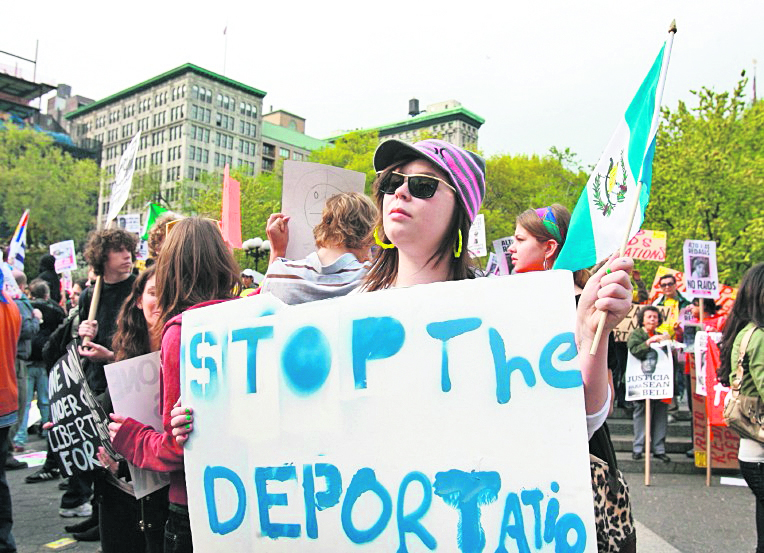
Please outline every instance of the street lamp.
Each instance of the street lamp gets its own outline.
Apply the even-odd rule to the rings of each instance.
[[[248,257],[253,257],[255,264],[255,270],[258,271],[258,265],[260,258],[269,256],[271,248],[269,240],[263,240],[259,236],[245,241],[242,245],[243,250]]]

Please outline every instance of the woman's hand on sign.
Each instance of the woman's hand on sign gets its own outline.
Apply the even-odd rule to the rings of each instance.
[[[86,346],[79,346],[78,350],[80,355],[93,361],[109,363],[115,361],[114,353],[106,347],[91,341]]]
[[[98,450],[97,455],[98,460],[104,468],[108,469],[112,474],[116,474],[118,470],[118,462],[115,460],[108,454],[103,446],[100,446]]]
[[[183,407],[181,404],[180,398],[171,411],[171,421],[172,433],[179,445],[183,445],[187,440],[191,431],[193,430],[193,409],[190,407]]]
[[[94,320],[90,321],[85,321],[81,322],[78,328],[78,333],[81,338],[95,339],[98,329],[98,325],[97,321]]]
[[[112,421],[109,423],[108,427],[110,439],[113,441],[115,437],[121,428],[122,425],[126,419],[124,416],[116,414],[111,414],[110,417]]]
[[[632,303],[632,287],[630,279],[630,275],[633,269],[633,260],[628,257],[618,257],[614,255],[602,268],[589,279],[582,293],[578,306],[577,331],[580,347],[582,342],[592,343],[600,318],[600,312],[605,312],[607,316],[603,330],[603,336],[615,328],[620,321],[628,314]]]

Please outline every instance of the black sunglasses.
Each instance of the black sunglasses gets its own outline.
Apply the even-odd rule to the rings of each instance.
[[[407,175],[394,171],[390,171],[379,183],[379,191],[388,194],[394,194],[396,190],[408,180],[408,185],[409,191],[413,197],[421,199],[428,199],[433,197],[438,187],[439,183],[443,183],[455,192],[457,191],[446,181],[437,177],[428,175],[414,174]]]

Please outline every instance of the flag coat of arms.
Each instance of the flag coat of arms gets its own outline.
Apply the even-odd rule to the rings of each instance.
[[[642,223],[649,198],[657,126],[654,121],[660,107],[659,85],[665,72],[663,68],[666,45],[664,44],[624,115],[589,179],[574,209],[565,243],[554,265],[555,269],[576,270],[589,267],[606,258],[619,249],[626,233],[633,203],[638,192],[638,181],[643,182],[639,194],[637,211],[629,231],[629,238],[637,233]]]

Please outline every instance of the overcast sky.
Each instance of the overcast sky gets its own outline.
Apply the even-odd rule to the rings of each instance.
[[[603,1],[450,2],[408,1],[296,2],[214,1],[186,3],[138,0],[122,4],[88,1],[65,3],[43,0],[34,4],[35,17],[13,16],[17,24],[3,25],[0,49],[32,59],[39,38],[38,77],[52,84],[68,83],[76,94],[99,99],[187,62],[223,74],[226,37],[228,42],[225,75],[265,91],[264,109],[284,109],[307,118],[307,134],[323,139],[339,130],[371,127],[406,119],[409,98],[419,98],[421,106],[453,98],[486,120],[479,132],[479,147],[487,155],[502,153],[547,153],[550,146],[570,147],[585,164],[594,164],[667,36],[668,24],[676,17],[679,31],[674,42],[663,104],[673,109],[680,99],[695,104],[690,91],[705,86],[719,91],[732,90],[743,68],[752,76],[754,58],[764,62],[764,1],[672,0],[631,2]],[[15,60],[0,54],[0,65],[13,67]],[[30,79],[31,66],[20,62]]]

